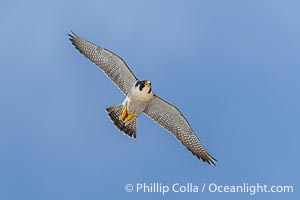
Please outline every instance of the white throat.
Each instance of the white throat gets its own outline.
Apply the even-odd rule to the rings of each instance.
[[[152,99],[154,95],[152,91],[149,86],[146,86],[141,90],[140,91],[138,87],[133,86],[132,91],[132,96],[139,100],[144,101],[148,101]]]

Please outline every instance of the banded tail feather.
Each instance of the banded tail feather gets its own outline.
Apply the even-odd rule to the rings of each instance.
[[[117,129],[123,132],[130,137],[132,137],[136,138],[136,129],[137,119],[135,119],[126,124],[122,121],[121,116],[123,109],[123,105],[121,104],[117,104],[106,109],[110,118],[114,124]]]

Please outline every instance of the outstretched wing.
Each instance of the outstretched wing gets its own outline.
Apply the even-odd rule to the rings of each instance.
[[[178,140],[180,140],[183,145],[196,156],[209,164],[215,164],[216,159],[211,156],[204,147],[199,140],[195,134],[187,121],[180,111],[177,108],[158,97],[156,95],[151,101],[149,105],[144,112],[147,115],[163,127],[175,135]]]
[[[103,71],[126,96],[131,89],[133,85],[137,79],[135,76],[126,64],[124,60],[115,54],[106,49],[96,45],[80,37],[72,32],[72,34],[68,34],[70,38],[69,38],[72,43],[79,51],[81,53],[90,60],[102,69]]]

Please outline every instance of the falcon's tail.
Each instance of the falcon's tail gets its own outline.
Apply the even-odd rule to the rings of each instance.
[[[117,104],[106,109],[106,111],[110,114],[108,114],[110,118],[113,122],[116,128],[128,135],[129,137],[133,137],[136,138],[136,129],[137,119],[134,119],[127,124],[126,124],[122,121],[121,116],[123,109],[123,105],[121,104]]]

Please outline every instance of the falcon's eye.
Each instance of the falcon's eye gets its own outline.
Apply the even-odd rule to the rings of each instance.
[[[143,85],[143,81],[137,81],[135,85],[135,87],[139,87],[142,83]]]
[[[144,81],[137,81],[137,84],[136,82],[135,87],[138,87],[141,92],[142,90],[145,86]]]

